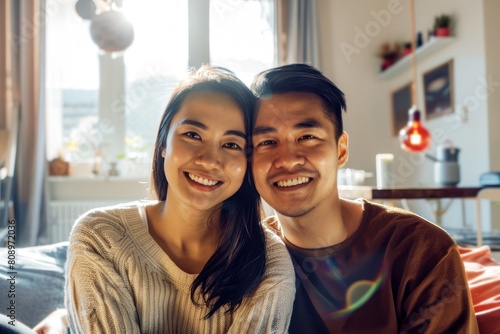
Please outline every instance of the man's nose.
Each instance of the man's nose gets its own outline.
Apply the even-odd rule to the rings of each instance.
[[[195,164],[202,166],[208,170],[219,169],[221,166],[219,150],[213,147],[202,147],[197,153],[195,160]]]
[[[285,145],[281,145],[279,149],[277,150],[275,160],[275,164],[274,162],[276,168],[282,168],[291,169],[299,165],[304,164],[305,160],[304,156],[298,148],[293,144],[287,144]]]

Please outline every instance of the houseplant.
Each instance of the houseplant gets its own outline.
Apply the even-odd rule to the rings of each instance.
[[[443,37],[450,36],[451,34],[451,27],[453,22],[453,18],[452,15],[446,14],[442,14],[440,15],[435,17],[435,22],[434,26],[435,36],[439,37]]]

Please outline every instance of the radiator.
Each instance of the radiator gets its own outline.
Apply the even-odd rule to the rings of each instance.
[[[84,213],[94,208],[118,204],[121,202],[101,201],[49,201],[48,215],[49,219],[48,224],[48,243],[55,243],[63,241],[67,241],[72,227],[76,219]]]

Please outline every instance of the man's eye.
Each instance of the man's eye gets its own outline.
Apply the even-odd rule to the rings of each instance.
[[[264,140],[260,142],[255,146],[265,146],[272,145],[276,143],[274,140]]]
[[[316,137],[312,135],[304,135],[300,137],[300,140],[304,140],[313,139]]]
[[[196,139],[200,140],[202,138],[195,132],[186,132],[184,135],[190,138]]]
[[[232,142],[231,143],[227,143],[223,145],[225,146],[223,147],[235,150],[242,150],[241,146],[236,143]]]

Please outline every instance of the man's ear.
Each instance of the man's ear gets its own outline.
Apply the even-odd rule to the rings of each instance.
[[[338,167],[340,168],[344,166],[347,163],[349,155],[348,144],[348,134],[344,131],[340,137],[338,141],[338,146],[337,144],[338,150]]]

